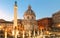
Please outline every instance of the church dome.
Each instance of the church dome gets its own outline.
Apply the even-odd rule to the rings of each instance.
[[[30,5],[29,4],[28,9],[24,14],[24,16],[27,15],[34,15],[35,17],[35,14],[33,10],[32,10]]]
[[[32,10],[30,4],[28,7],[28,11],[27,9],[26,12],[24,14],[24,19],[31,19],[29,20],[34,19],[35,19],[36,16],[35,15],[34,11]]]

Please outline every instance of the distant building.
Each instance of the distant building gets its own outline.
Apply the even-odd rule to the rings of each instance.
[[[38,22],[38,27],[41,28],[41,26],[44,27],[45,30],[49,30],[49,29],[52,25],[52,18],[44,18],[37,20]]]
[[[60,33],[60,11],[58,11],[58,12],[53,14],[52,16],[53,24],[52,25],[53,31],[59,31]]]

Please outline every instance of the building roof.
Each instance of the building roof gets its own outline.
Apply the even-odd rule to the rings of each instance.
[[[0,19],[0,22],[5,22],[5,20],[4,19]]]
[[[3,19],[0,19],[0,23],[13,23],[14,20],[10,21],[7,21]],[[17,19],[17,22],[20,23],[24,20],[22,19]]]
[[[53,14],[53,16],[58,15],[60,15],[60,10],[58,11],[57,12]]]

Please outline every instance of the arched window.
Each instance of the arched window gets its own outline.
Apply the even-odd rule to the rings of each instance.
[[[33,20],[33,17],[32,18]]]

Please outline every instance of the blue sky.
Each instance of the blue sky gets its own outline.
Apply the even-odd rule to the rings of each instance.
[[[24,12],[27,10],[29,4],[30,6],[31,4],[32,9],[35,13],[36,15],[36,19],[39,19],[47,17],[51,17],[53,13],[54,13],[60,10],[60,0],[16,0],[17,1],[18,9],[18,18],[23,19]],[[11,20],[13,20],[14,11],[14,7],[13,9],[15,0],[4,0],[0,0],[0,19]]]

